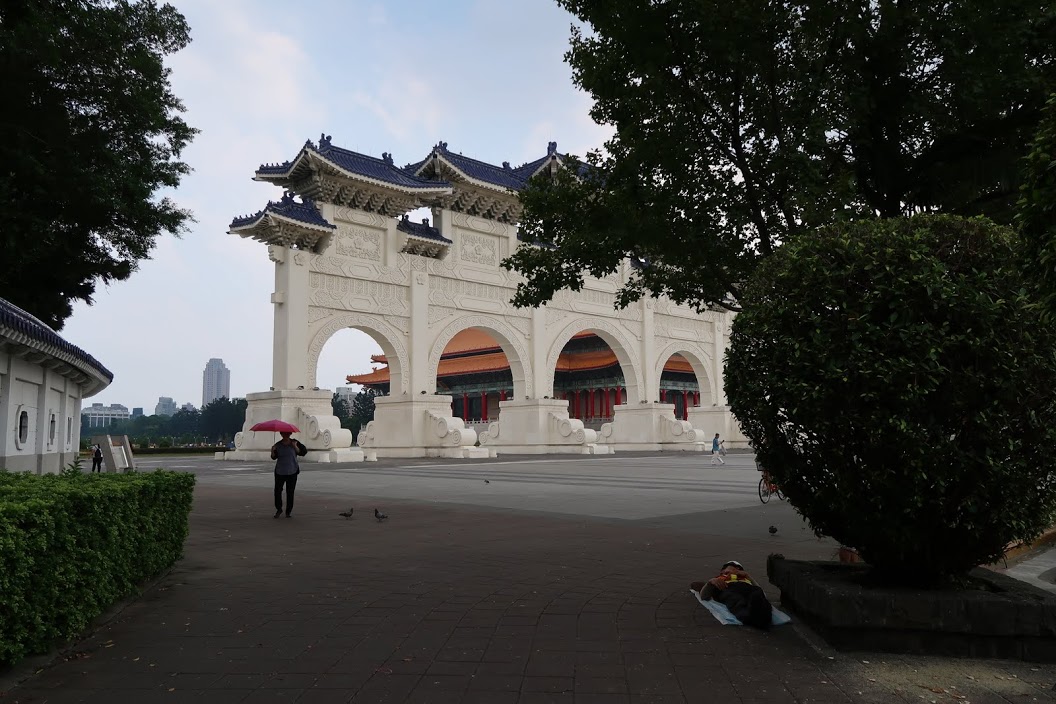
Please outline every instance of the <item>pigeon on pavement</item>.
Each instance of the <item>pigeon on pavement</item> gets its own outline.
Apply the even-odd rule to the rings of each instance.
[[[339,515],[346,518],[346,519],[351,518],[353,514],[354,508],[350,508],[347,512],[340,512]]]
[[[387,514],[379,512],[379,510],[375,507],[374,514],[376,519],[381,522],[388,518]]]
[[[484,482],[486,484],[490,484],[490,481],[487,479],[485,479]]]
[[[777,533],[778,532],[778,528],[774,525],[770,525],[768,530],[771,535],[773,535]]]

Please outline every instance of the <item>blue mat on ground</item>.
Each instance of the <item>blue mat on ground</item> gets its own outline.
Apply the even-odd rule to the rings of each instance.
[[[723,625],[744,625],[729,610],[725,605],[713,600],[706,600],[701,597],[700,593],[690,589],[690,591],[705,608]],[[772,606],[772,625],[776,626],[789,623],[791,619],[788,615]]]

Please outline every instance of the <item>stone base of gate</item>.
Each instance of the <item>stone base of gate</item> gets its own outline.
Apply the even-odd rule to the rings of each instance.
[[[501,400],[499,404],[500,411],[499,420],[489,425],[487,430],[479,436],[481,445],[502,454],[610,454],[611,448],[598,445],[596,431],[585,428],[581,420],[569,418],[567,400],[549,399]]]
[[[357,448],[343,448],[331,450],[309,450],[308,454],[300,459],[301,462],[334,463],[361,462],[367,459],[364,452]],[[219,459],[239,461],[271,461],[270,451],[253,450],[247,451],[237,450],[224,453],[215,453],[224,456]]]
[[[676,419],[674,415],[675,405],[663,403],[650,403],[633,406],[626,404],[614,406],[614,421],[603,425],[600,431],[601,441],[618,451],[676,451],[699,452],[705,450],[703,433],[694,429],[690,422]]]
[[[310,450],[302,461],[315,462],[350,462],[363,461],[364,455],[360,450],[352,448],[352,432],[340,427],[340,419],[333,415],[332,392],[328,390],[280,390],[247,394],[246,420],[242,431],[236,434],[234,441],[236,451],[225,453],[224,460],[249,461],[270,460],[270,447],[281,438],[277,432],[257,432],[249,430],[255,424],[266,420],[277,419],[293,424],[301,430],[294,436]]]
[[[689,422],[704,435],[709,444],[715,433],[720,433],[720,438],[724,440],[726,449],[748,449],[748,440],[741,432],[738,424],[729,407],[724,405],[700,407],[690,407],[688,414]],[[708,448],[710,452],[710,443]]]
[[[464,458],[494,456],[485,449],[476,447],[477,435],[475,430],[465,427],[464,421],[451,415],[452,396],[447,395],[422,395],[418,397],[375,396],[375,417],[359,435],[358,444],[369,459],[382,457],[401,458],[429,457]]]

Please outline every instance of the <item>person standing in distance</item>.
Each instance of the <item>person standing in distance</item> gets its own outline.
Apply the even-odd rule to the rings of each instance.
[[[99,444],[93,445],[92,464],[92,473],[101,472],[101,468],[103,459],[103,455]]]
[[[275,476],[274,497],[276,511],[273,518],[277,518],[283,513],[282,493],[285,486],[286,496],[285,515],[289,518],[292,512],[299,465],[297,457],[306,455],[308,450],[304,445],[297,440],[291,438],[291,432],[280,432],[281,440],[273,445],[271,449],[271,458],[276,460],[274,472]]]
[[[711,464],[717,464],[724,465],[725,462],[721,455],[722,444],[720,440],[720,434],[716,433],[713,439],[712,446],[712,457]]]

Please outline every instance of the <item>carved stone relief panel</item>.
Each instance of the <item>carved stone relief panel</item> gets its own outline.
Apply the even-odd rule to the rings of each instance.
[[[370,213],[346,207],[336,207],[334,211],[334,219],[337,221],[342,221],[375,227],[384,229],[387,224],[386,218],[376,213]]]
[[[491,266],[496,266],[499,260],[498,249],[498,241],[495,237],[464,232],[460,236],[461,243],[460,248],[460,258],[464,261]]]
[[[336,253],[343,256],[374,261],[382,261],[382,235],[380,231],[339,225],[333,246]]]
[[[406,315],[408,311],[408,289],[402,286],[358,279],[354,279],[317,272],[311,272],[309,276],[310,305],[345,310],[374,310],[381,313],[400,315]]]

